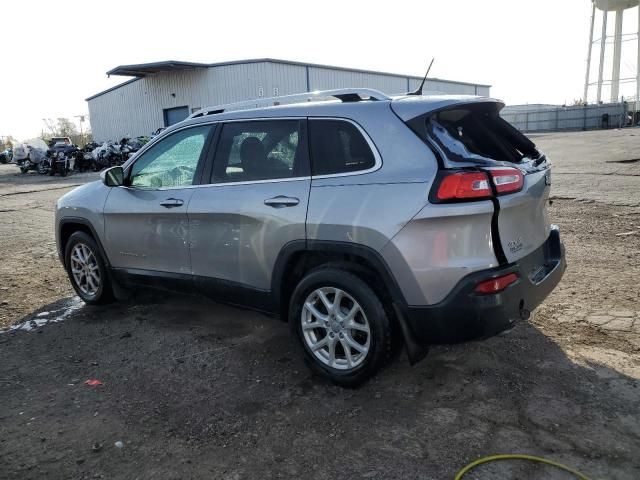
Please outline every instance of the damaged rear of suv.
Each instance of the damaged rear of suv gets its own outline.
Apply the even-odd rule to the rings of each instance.
[[[424,276],[426,306],[419,298],[415,305],[408,301],[406,314],[415,335],[421,343],[453,342],[488,336],[509,328],[516,320],[529,318],[530,313],[557,285],[566,267],[558,228],[548,222],[547,206],[551,182],[550,164],[544,154],[538,151],[534,143],[498,115],[503,103],[485,98],[444,98],[424,114],[420,99],[410,97],[392,103],[392,109],[434,153],[439,168],[429,192],[429,204],[390,242],[404,252],[402,256],[417,278]],[[418,241],[422,233],[431,238],[436,217],[442,226],[431,243],[424,247]]]
[[[488,98],[408,95],[394,98],[368,88],[305,93],[303,103],[285,104],[294,97],[271,99],[276,107],[240,109],[237,105],[208,107],[162,132],[122,166],[103,171],[102,181],[80,187],[59,199],[56,214],[56,234],[59,254],[77,294],[88,303],[98,304],[126,296],[126,290],[144,284],[203,293],[222,301],[275,314],[287,322],[311,369],[337,383],[353,386],[374,374],[403,342],[413,364],[423,357],[429,344],[462,341],[491,335],[511,327],[516,320],[525,318],[554,289],[566,268],[558,229],[548,223],[547,204],[550,188],[550,164],[531,141],[498,116],[502,103]],[[309,97],[331,97],[333,101],[308,101]]]

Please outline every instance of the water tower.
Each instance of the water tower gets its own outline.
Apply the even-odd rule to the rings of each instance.
[[[597,84],[597,103],[602,102],[602,85],[611,84],[610,102],[619,102],[620,81],[634,81],[636,85],[636,110],[640,110],[640,8],[638,8],[638,31],[637,38],[638,46],[635,78],[620,79],[620,71],[623,37],[623,17],[625,10],[639,6],[640,0],[592,0],[592,10],[585,82],[583,101],[587,101],[592,48],[593,44],[594,24],[597,11],[602,13],[602,22],[601,35],[599,40],[600,46]],[[612,36],[607,36],[607,20],[609,12],[615,12],[615,29],[613,37],[613,62],[611,80],[604,79],[604,73],[605,53],[607,41]],[[629,39],[625,37],[625,43]]]

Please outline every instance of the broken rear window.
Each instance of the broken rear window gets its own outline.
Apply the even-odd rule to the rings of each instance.
[[[535,159],[540,155],[531,141],[506,121],[499,116],[499,104],[475,104],[455,107],[438,112],[426,118],[428,132],[431,137],[451,161],[457,161],[485,163],[493,161],[503,161],[515,163],[519,163],[525,158]]]

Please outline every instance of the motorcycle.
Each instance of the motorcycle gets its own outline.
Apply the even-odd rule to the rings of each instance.
[[[8,163],[11,163],[13,158],[13,151],[10,147],[1,152],[0,153],[0,163],[4,164]]]
[[[119,146],[119,153],[123,160],[126,161],[133,152],[133,151],[129,146],[127,143],[127,139],[122,139]]]
[[[47,146],[40,138],[35,138],[14,146],[13,153],[13,159],[24,175],[31,170],[36,170],[37,172],[43,174],[48,172],[48,162],[45,161],[47,153]]]
[[[65,176],[73,171],[75,167],[76,154],[80,151],[76,146],[62,140],[61,142],[57,142],[48,150],[47,154],[49,169],[47,173],[50,175],[54,175],[58,172],[61,176]]]
[[[89,142],[81,149],[80,149],[73,154],[75,162],[75,169],[80,172],[93,171],[99,171],[100,168],[96,161],[92,152],[100,146],[97,142]]]
[[[126,155],[127,158],[131,157],[135,153],[143,147],[149,140],[145,137],[137,137],[135,138],[125,137],[120,140],[121,149]]]
[[[122,165],[127,158],[123,154],[119,145],[109,142],[105,142],[99,147],[93,150],[92,154],[98,170],[100,170],[118,165]]]
[[[69,156],[62,151],[52,152],[48,155],[47,160],[48,165],[47,172],[48,175],[52,176],[58,173],[62,176],[66,176],[73,171],[74,167],[75,159],[70,154]]]
[[[77,171],[81,173],[88,171],[95,171],[93,159],[90,151],[83,149],[78,151],[73,154],[74,160],[74,166]]]

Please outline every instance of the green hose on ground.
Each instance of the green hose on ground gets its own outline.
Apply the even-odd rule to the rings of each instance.
[[[499,454],[481,458],[469,464],[460,470],[456,475],[454,480],[460,480],[463,476],[474,468],[482,464],[500,460],[524,460],[542,463],[545,464],[550,465],[575,475],[579,480],[590,480],[587,476],[567,466],[557,462],[534,456],[522,454]]]

